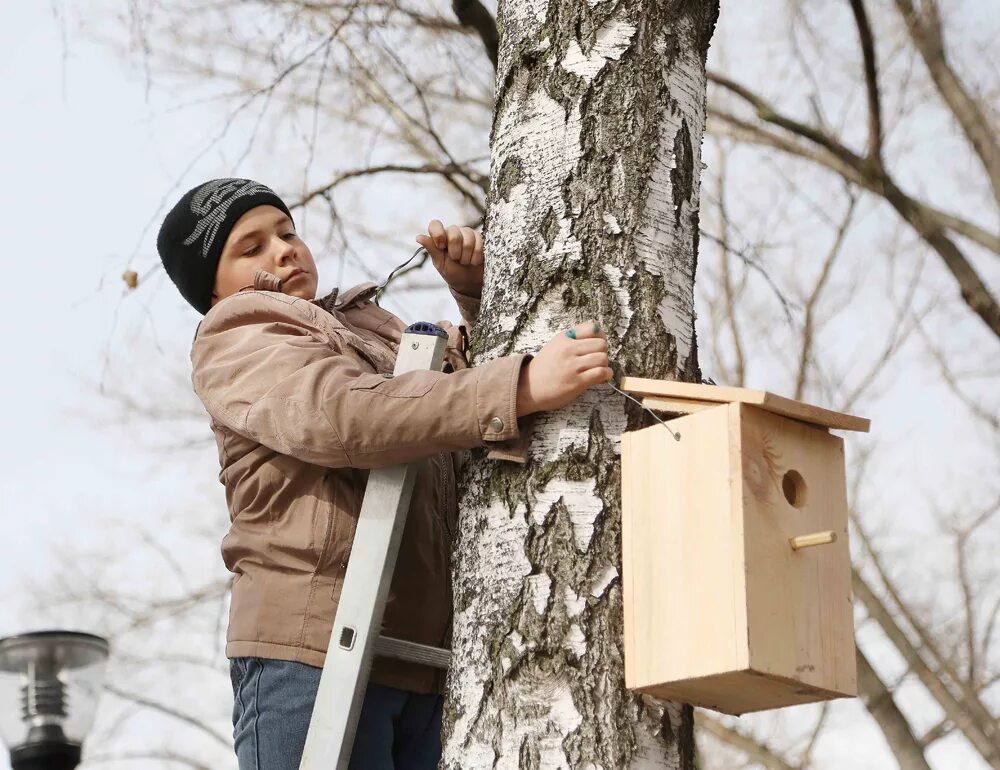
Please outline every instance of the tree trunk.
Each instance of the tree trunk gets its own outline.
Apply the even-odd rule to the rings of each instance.
[[[705,120],[705,57],[718,12],[718,0],[501,0],[498,15],[500,42],[486,233],[487,276],[474,353],[480,362],[515,351],[534,351],[557,332],[589,318],[597,318],[608,334],[616,373],[697,380],[693,287],[697,253],[700,153]],[[659,704],[633,695],[624,688],[620,551],[620,436],[642,422],[642,413],[602,386],[561,411],[539,415],[533,428],[530,464],[522,466],[476,458],[464,475],[455,569],[454,661],[449,683],[443,766],[451,770],[559,768],[694,767],[693,717],[689,707]]]

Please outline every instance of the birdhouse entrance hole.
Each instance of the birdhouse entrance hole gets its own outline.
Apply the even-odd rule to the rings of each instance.
[[[807,504],[808,496],[807,486],[805,480],[799,472],[794,470],[789,470],[784,475],[782,481],[782,488],[784,496],[788,503],[796,508],[803,508]]]

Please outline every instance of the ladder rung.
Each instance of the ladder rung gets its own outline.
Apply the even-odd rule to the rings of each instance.
[[[448,669],[450,664],[451,656],[450,650],[435,647],[379,635],[374,644],[374,654],[378,656],[413,662],[441,669]]]

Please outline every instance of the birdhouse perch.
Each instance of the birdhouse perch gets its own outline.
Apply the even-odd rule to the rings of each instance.
[[[626,686],[654,696],[736,714],[857,695],[843,439],[829,433],[829,428],[867,432],[870,421],[759,391],[626,377],[621,385],[651,409],[682,415],[667,421],[679,442],[661,424],[624,434],[622,447],[624,640]]]

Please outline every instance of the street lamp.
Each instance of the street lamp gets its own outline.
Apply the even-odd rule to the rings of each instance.
[[[73,770],[80,762],[83,739],[92,725],[103,681],[105,665],[109,654],[109,643],[101,637],[85,633],[53,630],[27,633],[0,639],[0,733],[11,753],[11,763],[14,770]]]

